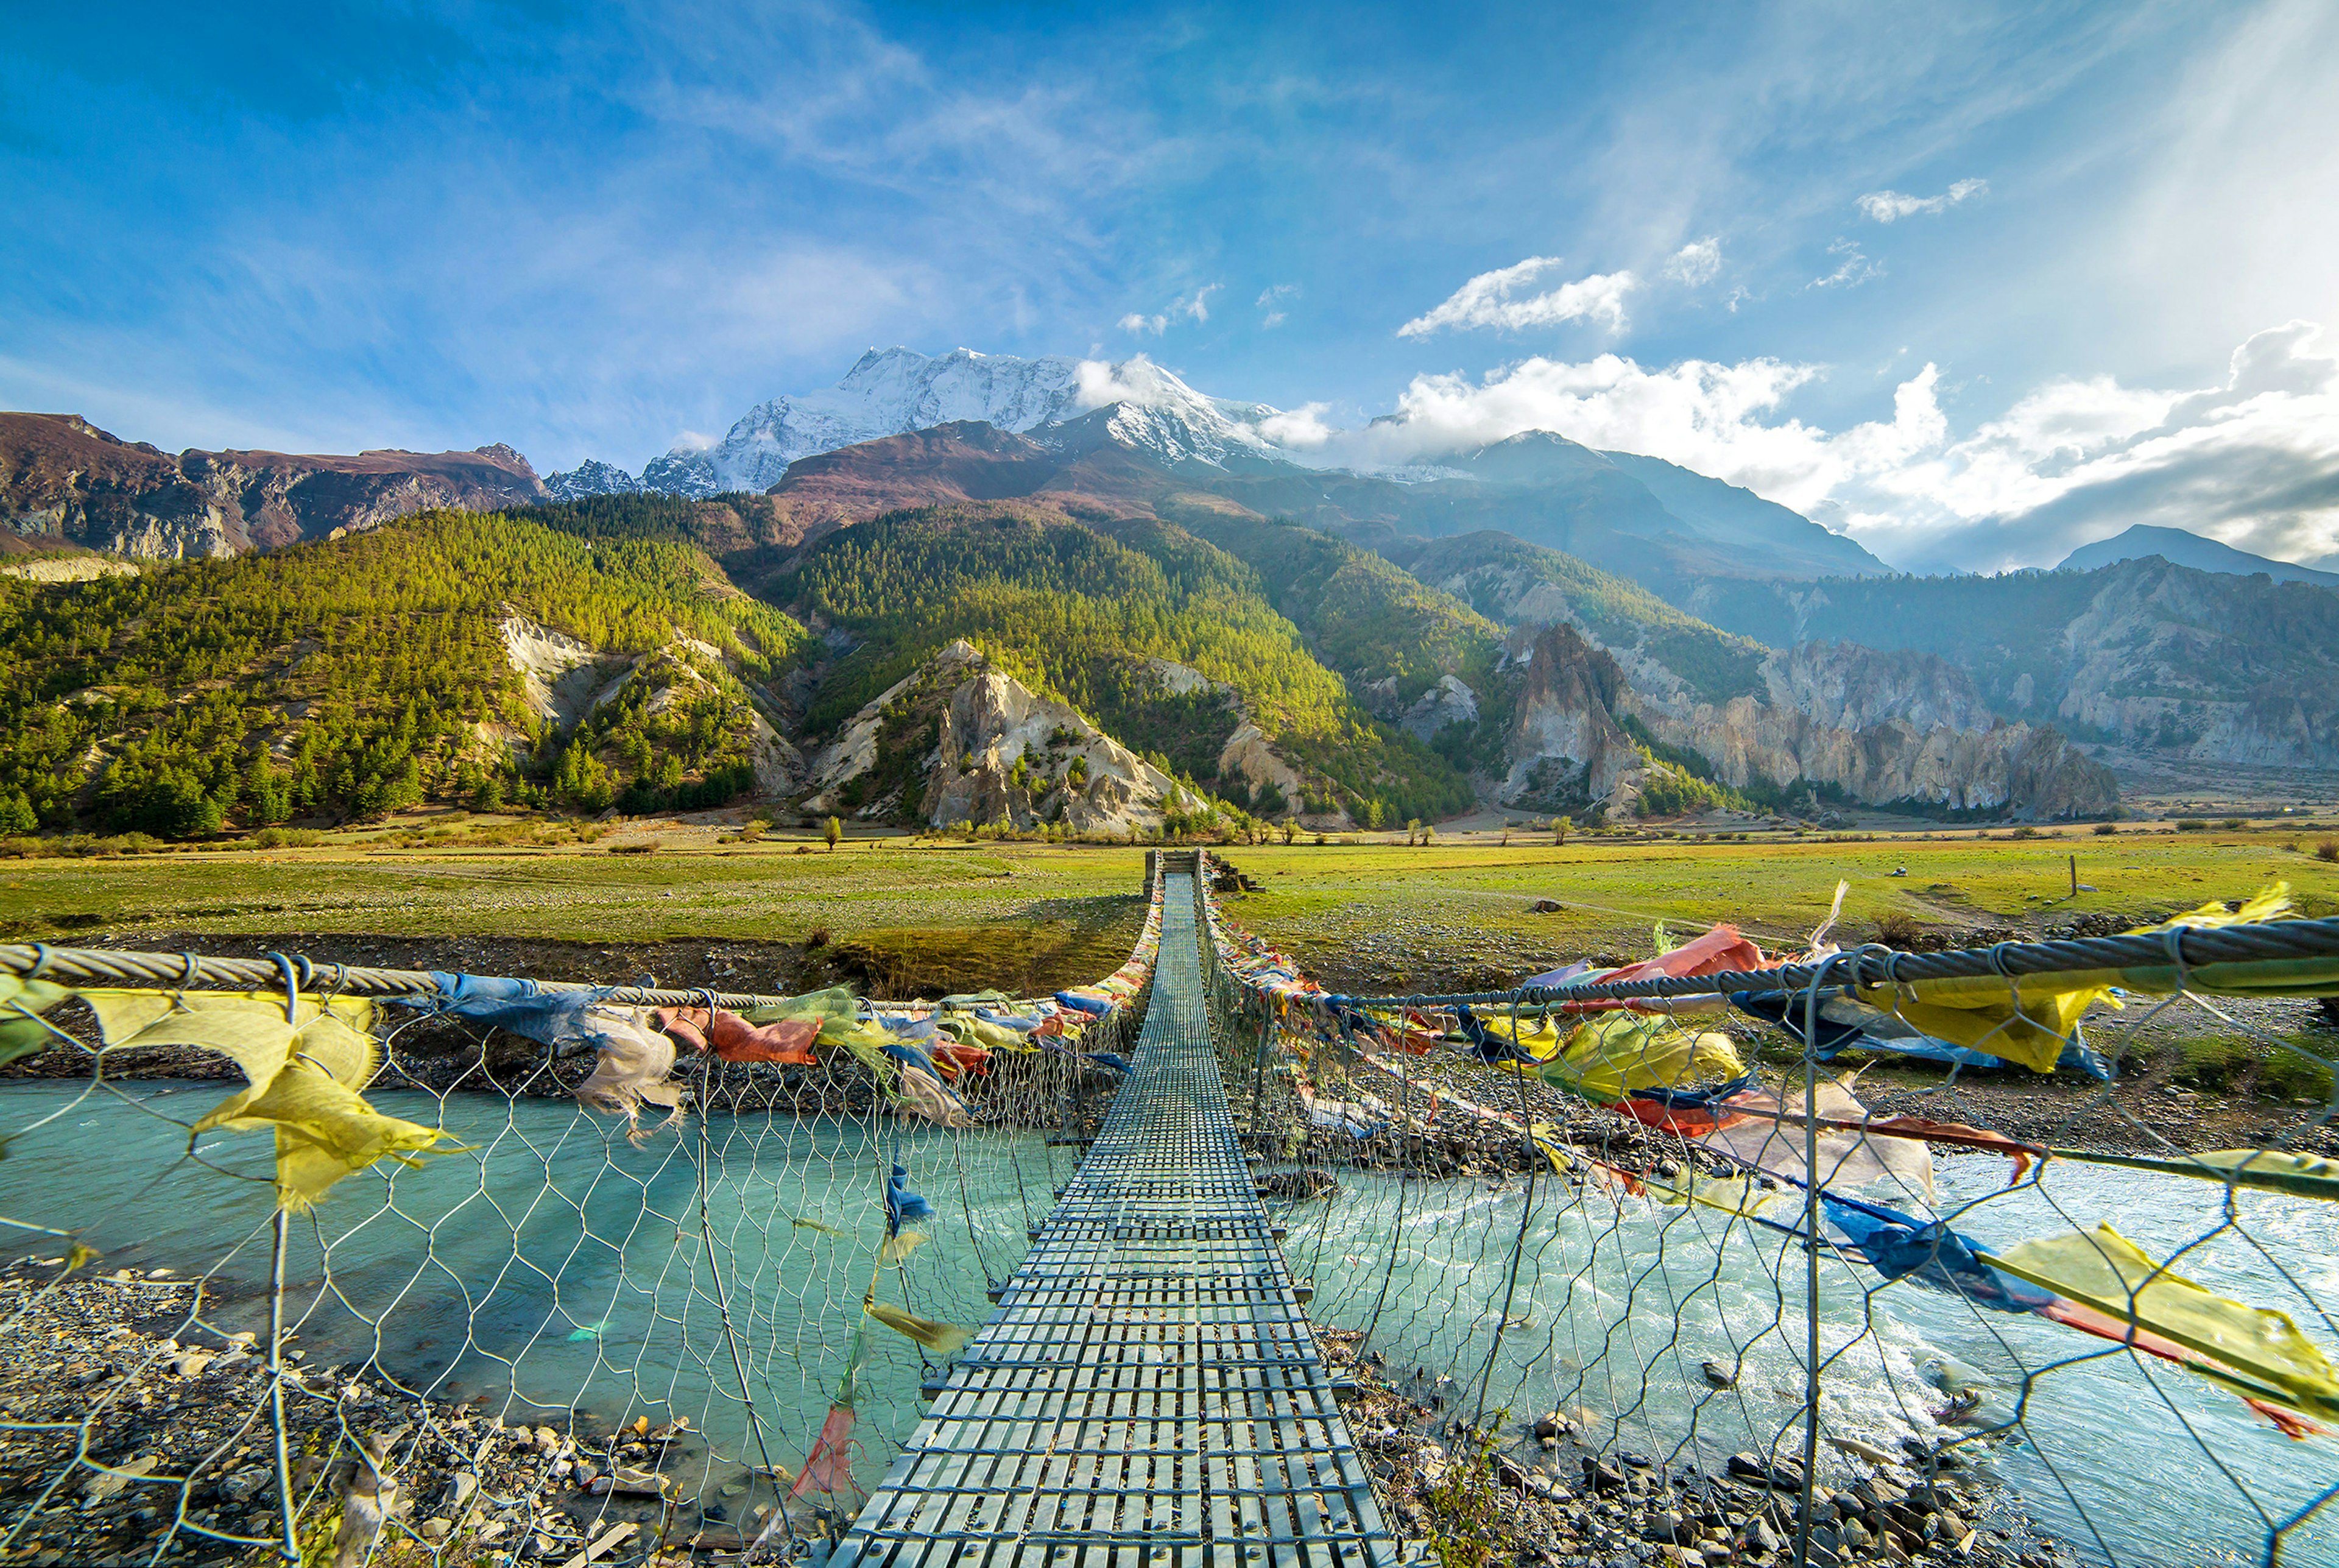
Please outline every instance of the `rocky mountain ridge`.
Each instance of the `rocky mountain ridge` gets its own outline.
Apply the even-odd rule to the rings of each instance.
[[[350,456],[189,449],[174,456],[147,444],[123,441],[76,415],[0,414],[0,550],[69,546],[147,559],[228,555],[330,537],[432,508],[492,510],[541,502],[548,493],[526,459],[507,445],[432,454],[376,449]]]
[[[1428,543],[1404,556],[1420,576],[1322,531],[1262,517],[1236,501],[1228,486],[1135,458],[1098,421],[1082,442],[1017,435],[970,422],[877,441],[794,463],[772,499],[784,504],[819,500],[868,517],[902,505],[1038,504],[1111,532],[1141,517],[1169,519],[1251,567],[1274,605],[1377,718],[1421,740],[1434,741],[1499,800],[1531,806],[1560,801],[1630,812],[1642,774],[1673,765],[1647,754],[1626,727],[1684,758],[1698,778],[1768,799],[1839,798],[1936,812],[2071,815],[2111,810],[2117,797],[2108,774],[2039,725],[2002,725],[1968,679],[1939,659],[1845,646],[1778,652],[1722,632],[1584,563],[1495,533]],[[1230,764],[1231,738],[1216,760],[1215,774],[1284,806],[1317,793],[1267,744],[1251,766]],[[1553,448],[1498,453],[1496,463],[1548,464]],[[1559,461],[1607,466],[1580,448]],[[1575,640],[1535,636],[1556,625]]]
[[[1225,410],[1185,389],[1206,415],[1146,426],[1155,404],[1112,403],[1019,433],[980,419],[956,421],[795,459],[766,493],[701,499],[605,492],[525,512],[563,529],[690,540],[742,589],[808,616],[839,653],[775,675],[768,740],[812,751],[907,663],[855,689],[823,685],[862,637],[890,646],[889,617],[959,614],[946,598],[925,603],[914,556],[959,547],[903,535],[892,584],[873,597],[855,586],[867,526],[909,508],[1006,525],[997,562],[964,586],[1047,617],[1115,584],[1140,557],[1181,582],[1214,550],[1256,574],[1249,608],[1298,635],[1356,715],[1334,721],[1331,695],[1305,699],[1327,738],[1364,725],[1414,749],[1409,798],[1439,813],[1456,808],[1418,770],[1435,756],[1496,799],[1633,805],[1631,774],[1667,772],[1769,800],[1841,799],[1939,812],[2068,815],[2110,809],[2109,777],[2058,733],[2156,737],[2189,723],[2180,744],[2259,756],[2313,756],[2335,727],[2313,694],[2262,681],[2237,699],[2169,693],[2186,651],[2219,621],[2233,584],[2295,596],[2317,590],[2196,573],[2158,577],[2149,609],[2103,596],[2066,614],[2058,692],[2047,685],[2048,650],[1866,646],[1877,627],[1910,636],[1891,595],[2030,593],[2025,578],[1919,590],[1905,577],[1705,579],[1689,595],[1764,624],[1759,637],[1726,632],[1635,583],[1501,530],[1436,531],[1504,507],[1523,507],[1628,550],[1644,569],[1677,547],[1715,556],[1747,541],[1813,569],[1851,545],[1758,498],[1647,459],[1624,459],[1541,433],[1478,449],[1409,482],[1300,468],[1264,453],[1264,409]],[[1245,806],[1341,821],[1385,789],[1342,750],[1294,751],[1271,710],[1250,711],[1228,666],[1176,730],[1160,705],[1115,742],[1178,754],[1175,768]],[[1077,573],[1042,592],[1040,580],[1069,560],[1046,536],[1091,555],[1114,538],[1138,547],[1093,587]],[[790,575],[834,555],[824,594],[855,606],[851,634],[807,610]],[[954,384],[943,376],[933,386],[1044,414],[1043,380]],[[898,404],[935,360],[869,365],[868,382]],[[1100,680],[1130,623],[1086,626],[1085,681]],[[1582,661],[1535,635],[1561,625],[1616,671],[1565,674]],[[776,746],[762,745],[754,774],[765,794],[798,793]],[[389,486],[335,528],[366,528],[414,495]],[[1130,646],[1121,664],[1183,663],[1175,648]],[[193,461],[113,442],[153,473]],[[2137,649],[2159,660],[2159,691],[2135,689]],[[413,455],[371,453],[365,463],[414,475]],[[446,457],[520,466],[517,454],[491,450]],[[2132,562],[2098,575],[2181,569]],[[822,703],[829,712],[805,734],[797,720]],[[1052,676],[1023,690],[1059,702]],[[2046,573],[2062,592],[2092,577]],[[898,650],[923,660],[939,641]],[[2262,638],[2264,626],[2216,633]]]
[[[2119,804],[2117,780],[2051,727],[2001,720],[1990,712],[1969,676],[1935,656],[1879,651],[1847,643],[1808,643],[1768,654],[1761,666],[1764,695],[1740,695],[1720,705],[1657,700],[1636,690],[1624,706],[1657,740],[1709,760],[1718,780],[1736,789],[1789,793],[1800,785],[1861,803],[1954,813],[2014,812],[2026,816],[2065,818],[2109,814]]]
[[[2245,576],[2265,573],[2275,582],[2299,582],[2339,589],[2339,573],[2263,557],[2180,528],[2137,523],[2117,536],[2074,548],[2055,569],[2085,571],[2126,561],[2157,557],[2171,563],[2203,571]]]
[[[2193,761],[2318,770],[2339,768],[2339,591],[2304,582],[2196,569],[2151,555],[2090,570],[2011,574],[1999,577],[1897,578],[1762,584],[1702,600],[1700,612],[1721,626],[1777,646],[1821,638],[1852,638],[1880,648],[1937,655],[1969,673],[1987,705],[2007,717],[2062,726],[2083,743],[2113,745]]]

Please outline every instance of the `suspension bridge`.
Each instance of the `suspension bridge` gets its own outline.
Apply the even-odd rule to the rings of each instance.
[[[2267,1562],[2336,1562],[2326,1436],[2339,1422],[2324,1283],[2339,1172],[2316,1148],[2339,1113],[2315,1033],[2274,1033],[2267,1002],[2339,993],[2339,919],[2287,919],[2280,888],[2129,933],[1932,953],[1824,947],[1767,958],[1723,927],[1649,962],[1466,996],[1331,994],[1211,907],[1202,856],[1155,852],[1147,923],[1120,971],[1047,1000],[907,1003],[484,977],[251,958],[0,944],[0,1059],[42,1050],[45,1077],[6,1086],[7,1229],[23,1253],[0,1269],[0,1549],[40,1562],[308,1562],[329,1541],[341,1562],[679,1563],[686,1552],[844,1568],[1396,1568],[1422,1551],[1389,1527],[1455,1528],[1426,1466],[1359,1453],[1307,1313],[1356,1327],[1396,1362],[1470,1370],[1503,1408],[1552,1413],[1572,1446],[1515,1447],[1502,1528],[1569,1565],[1613,1562],[1657,1540],[1714,1562],[2167,1564],[2255,1541]],[[2182,1149],[2106,1088],[2038,1100],[2019,1136],[1960,1120],[1959,1071],[2003,1049],[2043,1078],[2096,995],[2127,1001],[2091,1025],[2111,1073],[2170,1009],[2253,1045],[2321,1095],[2230,1150]],[[1296,1229],[1297,1279],[1247,1143],[1359,1172]],[[1940,1081],[1884,1116],[1818,1069],[1840,1049],[1948,1063]],[[217,1106],[192,1082],[152,1087],[157,1047],[223,1058],[245,1082]],[[1800,1059],[1738,1073],[1724,1004],[1800,1044]],[[2123,1468],[2193,1477],[2180,1524],[2133,1492]],[[1450,1183],[1494,1143],[1557,1179]],[[1028,1228],[1029,1253],[1002,1284],[983,1263],[982,1238]],[[1069,1178],[1062,1149],[1126,1059],[1112,1102]],[[930,1225],[949,1159],[971,1256]],[[937,1372],[893,1341],[864,1365],[871,1322],[955,1357]],[[2013,1167],[1939,1164],[1933,1146],[2012,1156]],[[453,1332],[477,1346],[450,1362],[427,1352]]]
[[[1400,1561],[1401,1543],[1387,1526],[1302,1308],[1308,1294],[1291,1277],[1229,1109],[1207,1011],[1193,856],[1165,863],[1160,952],[1150,1002],[1129,1072],[1095,1140],[1001,1297],[999,1309],[952,1370],[931,1411],[830,1560],[834,1568],[1064,1563],[1072,1568],[1385,1568]]]

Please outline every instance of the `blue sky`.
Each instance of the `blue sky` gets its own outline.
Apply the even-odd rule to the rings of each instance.
[[[831,383],[866,345],[1156,359],[1208,392],[1315,409],[1327,429],[1400,411],[1422,447],[1541,424],[1600,445],[1653,451],[1785,499],[1910,566],[2036,563],[2133,521],[2170,522],[2300,559],[2339,548],[2338,7],[2279,0],[2268,5],[1270,8],[444,5],[23,9],[0,67],[0,406],[79,413],[161,446],[438,449],[509,440],[548,471],[593,455],[636,468],[687,431],[716,433],[755,400]]]

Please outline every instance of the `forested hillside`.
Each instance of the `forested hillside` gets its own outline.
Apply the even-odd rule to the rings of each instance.
[[[1645,588],[1559,551],[1544,548],[1499,532],[1482,532],[1446,538],[1409,542],[1393,551],[1397,561],[1422,581],[1442,587],[1492,620],[1508,625],[1569,621],[1613,649],[1639,651],[1675,674],[1701,700],[1717,703],[1761,690],[1758,667],[1767,650],[1760,641],[1723,631],[1675,607]]]
[[[1258,574],[1275,609],[1297,626],[1318,658],[1364,688],[1388,682],[1395,704],[1409,705],[1446,674],[1479,688],[1490,677],[1499,654],[1500,628],[1459,600],[1420,581],[1384,557],[1310,527],[1187,506],[1170,511],[1181,526],[1242,561]]]
[[[725,797],[745,788],[755,715],[744,685],[774,676],[803,636],[788,617],[736,592],[703,552],[676,539],[588,539],[543,524],[471,513],[429,513],[336,540],[266,554],[160,564],[133,575],[54,585],[0,577],[0,829],[93,827],[177,835],[294,819],[363,816],[438,797],[598,807],[629,796],[641,806]],[[514,611],[608,656],[648,655],[685,635],[716,650],[715,660],[683,649],[666,666],[675,694],[658,702],[657,671],[610,658],[609,676],[631,682],[583,724],[566,731],[530,708],[501,627]]]
[[[1467,807],[1468,781],[1424,746],[1376,723],[1272,604],[1258,573],[1186,530],[1149,518],[1084,523],[1041,508],[996,505],[892,513],[826,537],[765,589],[808,621],[844,627],[856,644],[824,677],[804,727],[821,736],[955,638],[967,638],[1037,691],[1071,703],[1128,746],[1164,756],[1173,770],[1208,787],[1218,783],[1219,751],[1247,713],[1320,794],[1357,816],[1437,816]],[[1213,684],[1179,692],[1154,661],[1190,667]]]

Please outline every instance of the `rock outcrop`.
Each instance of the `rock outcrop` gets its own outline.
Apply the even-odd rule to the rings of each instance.
[[[814,761],[804,809],[817,813],[849,811],[864,818],[917,822],[934,826],[1008,822],[1021,828],[1055,822],[1074,832],[1122,832],[1157,828],[1179,792],[1178,783],[1134,754],[1065,704],[1041,697],[961,639],[864,707]]]
[[[146,559],[230,555],[360,530],[416,511],[442,507],[489,509],[542,502],[548,494],[526,459],[506,445],[433,454],[377,449],[352,455],[297,455],[263,451],[186,451],[173,456],[148,444],[124,442],[77,416],[0,413],[0,524],[31,545],[71,544]]]
[[[1267,816],[1298,813],[1307,786],[1300,774],[1274,748],[1271,740],[1258,725],[1246,716],[1224,745],[1218,761],[1218,776],[1229,784],[1239,778],[1255,795],[1270,788],[1284,798],[1285,804],[1281,812],[1261,811]]]
[[[2286,767],[2339,768],[2339,688],[2330,677],[2339,653],[2339,594],[2312,585],[2282,585],[2193,570],[2151,558],[2118,564],[2064,632],[2061,690],[2049,693],[2058,719],[2130,745],[2204,762]]]
[[[545,626],[508,606],[499,626],[509,666],[522,679],[524,698],[531,713],[566,727],[587,713],[613,672],[628,667],[629,660],[599,652],[574,636]]]
[[[1770,655],[1760,666],[1766,692],[1714,705],[1634,690],[1621,706],[1662,743],[1706,758],[1719,781],[1737,789],[1831,786],[1851,799],[1871,804],[2055,818],[2106,814],[2117,806],[2117,784],[2107,769],[2087,758],[2055,729],[1996,718],[1969,677],[1935,656],[1907,652],[1883,653],[1846,643],[1813,643]]]
[[[1928,655],[1879,653],[1850,644],[1811,644],[1769,656],[1759,668],[1765,690],[1717,704],[1699,701],[1680,684],[1641,679],[1596,642],[1564,623],[1514,635],[1505,652],[1520,691],[1504,755],[1509,768],[1496,792],[1505,803],[1543,811],[1596,805],[1614,814],[1632,809],[1650,764],[1624,726],[1634,724],[1662,755],[1689,755],[1717,783],[1762,797],[1813,790],[1877,805],[2058,819],[2107,814],[2118,804],[2115,778],[2052,728],[1997,718],[1965,674]]]
[[[1480,715],[1476,692],[1456,676],[1450,674],[1443,676],[1407,707],[1399,721],[1402,727],[1421,740],[1427,741],[1450,723],[1474,724]]]
[[[1570,626],[1560,623],[1514,636],[1506,653],[1524,662],[1523,683],[1505,749],[1509,767],[1497,794],[1505,803],[1549,811],[1598,804],[1614,812],[1630,804],[1630,788],[1643,770],[1643,757],[1614,716],[1631,689],[1617,661]]]

